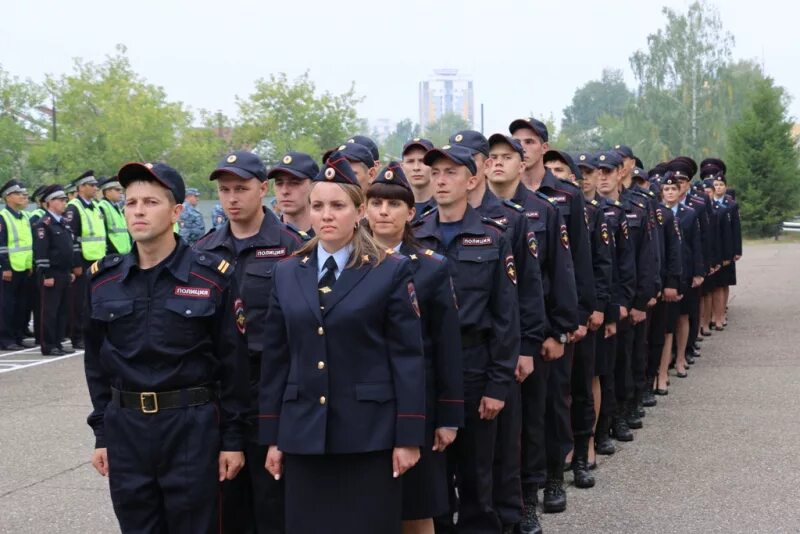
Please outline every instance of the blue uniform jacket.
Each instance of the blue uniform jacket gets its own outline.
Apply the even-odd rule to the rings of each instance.
[[[243,450],[247,424],[245,416],[248,406],[248,360],[244,336],[245,316],[230,275],[234,268],[213,253],[193,251],[178,238],[176,249],[158,268],[154,282],[137,266],[136,249],[125,255],[108,255],[91,266],[87,302],[90,318],[85,341],[85,371],[93,407],[88,423],[94,430],[98,447],[105,447],[103,416],[111,397],[111,388],[134,392],[164,392],[200,386],[216,389],[220,404],[221,450]]]
[[[703,259],[702,243],[700,237],[700,226],[697,212],[693,209],[682,204],[678,204],[677,217],[681,232],[682,246],[682,282],[690,287],[692,278],[698,276],[705,276],[705,263]]]
[[[607,224],[612,249],[612,290],[610,303],[606,310],[604,322],[608,324],[617,322],[619,318],[619,307],[631,308],[636,290],[636,266],[634,245],[630,238],[630,234],[624,207],[621,202],[605,198],[603,206],[604,220]]]
[[[412,281],[410,261],[398,254],[389,255],[377,267],[365,262],[361,267],[344,269],[335,284],[325,309],[321,311],[318,294],[317,258],[315,253],[292,257],[276,265],[269,313],[266,320],[259,401],[259,442],[266,445],[276,445],[284,452],[295,454],[324,454],[359,453],[422,445],[425,441],[425,368],[417,295]]]

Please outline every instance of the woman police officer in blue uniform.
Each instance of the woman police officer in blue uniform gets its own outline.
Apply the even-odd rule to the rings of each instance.
[[[433,518],[448,512],[447,457],[442,453],[456,437],[457,428],[463,425],[464,414],[462,360],[458,312],[446,258],[419,245],[414,237],[409,223],[416,217],[413,192],[399,162],[390,162],[378,175],[368,190],[366,216],[374,239],[391,254],[399,254],[411,260],[414,282],[421,312],[423,341],[426,367],[426,438],[419,463],[403,477],[403,514],[405,534],[434,534]]]
[[[288,534],[318,532],[358,534],[401,532],[401,475],[418,461],[425,434],[425,368],[418,304],[409,260],[398,254],[386,255],[359,224],[364,212],[364,195],[348,161],[338,152],[332,154],[315,180],[310,196],[312,225],[317,236],[293,256],[277,265],[266,327],[260,389],[260,442],[269,446],[265,468],[276,478],[285,473],[286,530]]]

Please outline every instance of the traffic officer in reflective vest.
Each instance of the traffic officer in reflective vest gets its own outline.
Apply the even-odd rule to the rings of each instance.
[[[66,321],[69,313],[68,306],[67,293],[70,283],[74,281],[75,276],[72,272],[73,262],[72,248],[73,242],[72,234],[65,224],[62,216],[66,208],[67,195],[59,184],[46,187],[40,194],[46,208],[44,216],[35,224],[33,250],[36,273],[37,294],[41,298],[37,308],[41,318],[39,326],[40,341],[42,354],[56,356],[74,353],[75,349],[63,347],[62,342],[66,332]]]
[[[91,265],[87,308],[91,314],[86,340],[85,369],[93,410],[88,419],[97,440],[91,464],[109,480],[112,501],[122,532],[210,533],[219,531],[219,481],[234,479],[244,463],[243,448],[247,432],[248,388],[248,361],[244,335],[246,330],[244,307],[237,293],[231,263],[211,253],[192,250],[172,232],[172,224],[179,218],[185,185],[177,171],[164,164],[129,163],[118,171],[126,195],[125,217],[136,245],[128,255],[111,254]]]
[[[126,254],[131,250],[132,244],[131,238],[128,232],[121,206],[122,194],[123,190],[116,176],[104,178],[99,181],[98,185],[103,197],[98,203],[104,217],[106,226],[108,253]]]
[[[215,253],[236,267],[234,279],[244,303],[244,309],[248,319],[247,345],[249,350],[251,403],[249,416],[253,432],[245,446],[245,454],[248,468],[235,479],[223,484],[223,531],[233,533],[270,533],[283,531],[283,484],[274,480],[264,468],[267,446],[258,445],[256,420],[258,384],[269,300],[273,285],[273,276],[276,263],[289,257],[304,241],[280,222],[273,212],[263,207],[263,200],[268,190],[266,168],[257,155],[247,151],[237,151],[226,155],[211,174],[209,179],[217,182],[219,198],[228,220],[221,228],[211,231],[195,245],[196,249]]]
[[[438,209],[417,223],[414,233],[422,245],[447,258],[459,306],[463,355],[465,415],[465,427],[449,450],[456,464],[459,503],[457,531],[462,532],[498,532],[503,528],[493,500],[493,467],[497,437],[497,416],[504,407],[509,388],[514,380],[520,352],[519,314],[516,288],[517,273],[512,250],[505,234],[505,226],[482,216],[467,203],[468,192],[475,188],[478,179],[476,166],[470,150],[459,145],[447,146],[427,152],[424,162],[431,167]]]
[[[28,193],[19,181],[12,179],[0,187],[0,193],[7,206],[0,211],[0,268],[2,270],[2,293],[0,293],[0,306],[2,306],[2,322],[0,326],[0,350],[17,350],[34,346],[24,340],[29,316],[25,314],[29,290],[28,283],[33,267],[32,236],[29,218],[22,212],[28,205]]]
[[[48,186],[44,185],[38,187],[30,196],[30,201],[36,204],[37,208],[34,209],[30,212],[29,217],[32,225],[36,223],[45,213],[45,205],[44,201],[42,197],[42,193]]]
[[[82,349],[84,334],[84,307],[86,295],[86,277],[82,275],[91,264],[106,255],[106,229],[101,210],[94,199],[97,189],[97,181],[92,170],[87,170],[73,182],[77,190],[77,196],[69,201],[64,215],[64,219],[73,236],[73,272],[76,278],[71,289],[71,307],[68,328],[73,348]]]

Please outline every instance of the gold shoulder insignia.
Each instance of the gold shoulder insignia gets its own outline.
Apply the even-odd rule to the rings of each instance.
[[[424,254],[428,256],[432,256],[434,253],[435,252],[431,249],[426,249],[424,252]]]
[[[230,264],[225,260],[221,260],[221,261],[217,267],[218,271],[224,275],[230,266]]]
[[[99,268],[99,261],[95,261],[90,267],[90,271],[92,275],[96,274],[98,272]]]

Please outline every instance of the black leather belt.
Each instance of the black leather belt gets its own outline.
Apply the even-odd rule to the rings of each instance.
[[[112,402],[123,408],[132,409],[148,414],[155,414],[161,410],[203,405],[212,401],[215,396],[211,389],[204,387],[194,387],[180,390],[161,392],[134,392],[122,391],[112,388]]]
[[[462,331],[461,334],[462,348],[471,348],[486,344],[490,338],[489,332],[485,330],[474,330],[472,331]]]

